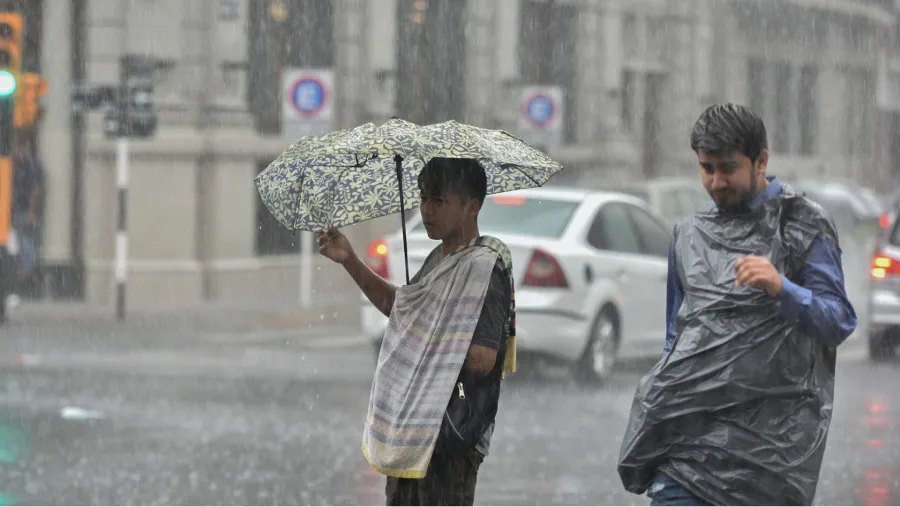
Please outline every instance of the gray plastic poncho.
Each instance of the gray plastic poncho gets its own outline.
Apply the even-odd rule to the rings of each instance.
[[[719,505],[808,505],[813,502],[832,414],[836,351],[795,329],[780,312],[777,301],[755,287],[736,287],[734,269],[737,258],[748,255],[765,256],[790,280],[798,270],[812,241],[820,234],[837,244],[836,230],[817,204],[796,194],[785,184],[783,192],[745,215],[731,215],[715,212],[696,214],[676,226],[674,243],[677,271],[684,290],[684,300],[677,317],[677,337],[671,353],[657,364],[638,384],[620,454],[618,470],[625,489],[637,494],[645,493],[657,471],[667,474],[704,500]]]

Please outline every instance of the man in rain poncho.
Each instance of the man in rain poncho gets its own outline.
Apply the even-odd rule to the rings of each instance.
[[[701,181],[716,205],[710,212],[694,214],[676,225],[669,255],[666,343],[664,357],[639,383],[621,450],[618,470],[625,489],[637,494],[647,492],[654,505],[809,505],[814,498],[833,406],[836,349],[856,328],[856,314],[846,296],[837,233],[821,207],[766,173],[769,157],[766,129],[761,119],[742,105],[725,104],[708,107],[695,124],[690,142],[701,167]]]

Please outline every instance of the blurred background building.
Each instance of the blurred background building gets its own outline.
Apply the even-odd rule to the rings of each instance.
[[[70,94],[72,83],[116,83],[121,53],[146,53],[158,58],[155,81],[159,128],[154,139],[134,141],[129,215],[130,300],[135,304],[216,301],[284,300],[298,297],[299,237],[281,229],[261,206],[252,179],[292,141],[283,131],[284,108],[283,70],[295,68],[334,72],[327,91],[334,108],[326,126],[337,128],[398,116],[421,124],[452,119],[520,133],[528,105],[527,87],[561,91],[563,100],[550,111],[558,127],[542,146],[568,167],[564,180],[583,183],[695,174],[688,142],[691,125],[706,105],[723,101],[743,102],[764,116],[770,131],[774,173],[810,177],[850,177],[873,188],[897,181],[900,157],[900,40],[893,1],[815,0],[30,0],[16,3],[26,12],[31,66],[51,82],[39,135],[39,153],[47,168],[48,187],[43,248],[47,294],[111,303],[114,297],[113,265],[116,223],[115,143],[103,137],[102,115],[73,115]],[[314,269],[315,285],[337,295],[356,291],[337,268]],[[373,238],[398,226],[396,219],[384,219],[352,227],[351,236],[360,251]]]

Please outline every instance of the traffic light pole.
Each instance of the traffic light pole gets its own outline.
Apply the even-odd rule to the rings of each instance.
[[[128,243],[126,222],[127,214],[127,201],[129,170],[129,138],[121,135],[117,140],[116,173],[118,196],[117,228],[115,248],[116,309],[116,316],[118,320],[124,320],[126,315],[127,264],[128,256],[127,251]]]
[[[115,139],[116,143],[117,220],[114,269],[116,288],[116,318],[121,321],[126,318],[127,306],[128,256],[127,209],[130,166],[130,143],[132,137],[145,138],[154,136],[156,128],[156,117],[153,102],[153,77],[157,63],[156,59],[148,55],[127,54],[122,56],[120,64],[120,81],[118,85],[101,85],[91,86],[80,84],[73,89],[73,106],[78,113],[105,108],[104,123],[104,133],[107,138]]]

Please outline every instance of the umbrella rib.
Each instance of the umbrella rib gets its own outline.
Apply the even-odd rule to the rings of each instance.
[[[356,160],[355,165],[335,166],[336,167],[342,168],[337,177],[332,183],[330,191],[332,198],[331,205],[331,209],[329,213],[329,226],[333,226],[334,221],[335,199],[336,195],[335,192],[335,188],[347,171],[352,168],[364,168],[366,163],[378,157],[374,154],[369,154],[365,161],[360,162],[358,153],[353,153]]]
[[[302,171],[299,183],[299,187],[295,197],[293,214],[295,218],[292,222],[292,232],[295,236],[297,229],[297,222],[296,217],[299,216],[297,209],[301,195],[303,191],[303,183],[305,179],[305,171],[306,170]]]
[[[520,166],[513,164],[508,164],[507,163],[506,168],[512,166],[518,171],[525,176],[534,183],[537,187],[541,187],[543,185],[540,183],[529,174],[523,170]]]

